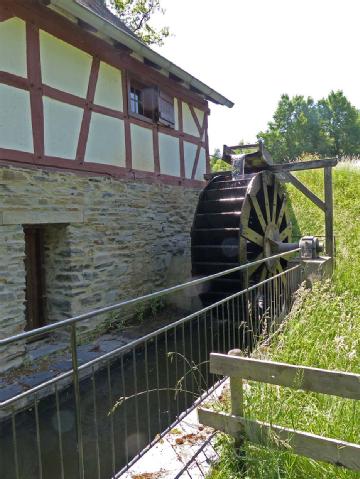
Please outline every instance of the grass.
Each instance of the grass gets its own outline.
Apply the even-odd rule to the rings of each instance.
[[[315,285],[311,292],[303,290],[299,292],[298,300],[281,333],[273,338],[269,346],[260,346],[256,352],[256,356],[277,361],[360,373],[360,180],[360,169],[346,163],[338,165],[334,171],[334,206],[337,258],[336,271],[332,279]],[[360,406],[359,402],[318,394],[304,393],[274,386],[249,383],[245,399],[245,413],[247,417],[278,424],[352,442],[360,443]],[[242,472],[230,439],[223,435],[219,442],[222,450],[220,463],[212,472],[211,479],[229,479],[233,478],[264,479],[280,478],[295,479],[309,478],[320,479],[341,479],[360,478],[360,474],[283,452],[278,452],[248,444],[245,445],[246,463],[246,473]],[[297,190],[289,188],[292,206],[301,234],[324,234],[323,216],[319,210]],[[298,178],[310,187],[318,196],[322,196],[322,171],[314,170],[297,174]]]

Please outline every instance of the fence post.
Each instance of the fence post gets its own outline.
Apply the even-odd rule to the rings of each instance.
[[[334,255],[334,243],[333,220],[333,198],[332,175],[332,167],[324,167],[324,200],[326,209],[325,210],[325,225],[326,243],[325,241],[326,254],[331,257],[332,261],[332,267],[333,269]]]
[[[231,408],[231,414],[235,416],[242,417],[244,416],[244,410],[243,387],[243,379],[239,377],[230,377]],[[239,434],[235,439],[235,450],[241,462],[240,463],[241,469],[245,469],[244,452],[243,448],[244,442],[244,436]],[[239,349],[233,349],[228,352],[228,356],[244,356],[244,353]]]
[[[84,467],[83,444],[82,436],[81,413],[81,407],[80,386],[78,364],[77,349],[76,326],[75,322],[71,324],[71,350],[73,373],[73,385],[74,389],[75,409],[76,427],[78,460],[79,472],[80,479],[84,479]]]

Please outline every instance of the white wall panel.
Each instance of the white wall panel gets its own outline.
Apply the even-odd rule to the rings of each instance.
[[[41,59],[42,77],[43,83],[53,87],[81,97],[86,97],[91,66],[92,61],[92,57],[88,54],[73,46],[43,31],[40,31],[40,43]]]
[[[153,141],[153,137],[152,130],[145,128],[132,124],[131,127],[131,134],[132,156],[132,165],[134,169],[145,171],[154,171],[154,160]]]
[[[125,166],[125,145],[124,124],[123,120],[116,118],[107,116],[97,113],[92,113],[88,140],[85,157],[85,161],[90,162],[105,164],[122,167]]]
[[[204,125],[203,124],[204,118],[204,111],[197,109],[199,108],[194,107],[194,111],[197,118],[199,122],[200,126]]]
[[[184,151],[185,173],[185,177],[191,180],[191,176],[194,163],[197,149],[197,145],[188,142],[184,142]]]
[[[95,94],[94,103],[106,107],[114,109],[114,110],[123,111],[122,79],[121,71],[101,61]]]
[[[203,176],[206,172],[206,152],[204,148],[201,148],[199,158],[197,169],[195,175],[195,179],[199,180],[204,181],[204,176]]]
[[[79,136],[83,113],[83,109],[61,102],[52,99],[47,97],[43,97],[44,111],[45,152],[46,155],[59,157],[67,159],[75,159]]]
[[[189,107],[188,104],[183,102],[182,105],[183,122],[183,126],[184,132],[199,138],[199,131],[194,120]]]
[[[4,71],[24,77],[27,77],[26,46],[26,37],[25,22],[17,18],[13,18],[0,23],[0,70]]]
[[[160,173],[173,176],[180,176],[180,162],[179,143],[179,139],[175,137],[161,133],[159,133],[159,145],[160,167]]]
[[[29,152],[33,152],[33,142],[31,118],[30,97],[29,92],[2,84],[0,84],[0,148],[14,149]]]

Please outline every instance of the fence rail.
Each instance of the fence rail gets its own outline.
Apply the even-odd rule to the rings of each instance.
[[[243,393],[243,380],[249,380],[297,389],[358,400],[360,399],[360,375],[349,373],[266,361],[221,354],[210,354],[210,372],[231,377],[230,387],[232,410],[231,414],[204,409],[199,409],[199,421],[203,424],[227,433],[236,437],[239,444],[239,438],[264,446],[282,450],[290,451],[296,454],[360,472],[360,445],[284,427],[250,419],[244,417]]]
[[[0,451],[1,479],[84,479],[106,479],[118,477],[210,394],[223,378],[210,372],[208,358],[211,351],[224,353],[233,348],[240,348],[248,355],[258,340],[267,335],[277,327],[292,305],[294,294],[302,280],[302,268],[299,264],[244,290],[240,291],[113,350],[80,364],[78,353],[79,348],[78,329],[86,319],[200,284],[214,278],[252,267],[254,262],[226,271],[81,315],[0,341],[0,348],[48,333],[50,338],[60,330],[69,332],[69,366],[66,371],[30,389],[19,392],[0,403],[0,413],[5,417],[0,423]],[[299,249],[274,256],[283,257],[293,254]]]

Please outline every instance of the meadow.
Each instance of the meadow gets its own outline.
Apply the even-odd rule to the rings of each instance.
[[[259,345],[254,355],[259,358],[294,364],[360,373],[360,168],[356,163],[342,162],[333,170],[334,192],[334,228],[336,239],[336,268],[332,279],[315,284],[311,291],[301,288],[292,311],[280,330],[267,342]],[[275,386],[250,383],[246,386],[245,403],[245,413],[247,417],[360,444],[360,402],[320,394],[306,393]],[[211,475],[211,479],[229,479],[242,477],[248,479],[352,479],[359,478],[360,474],[284,452],[275,451],[245,443],[246,469],[242,469],[233,447],[232,439],[223,435],[219,441],[221,460]],[[294,217],[295,233],[324,235],[323,213],[292,186],[288,187]],[[321,197],[323,174],[322,170],[300,172],[297,177]]]

